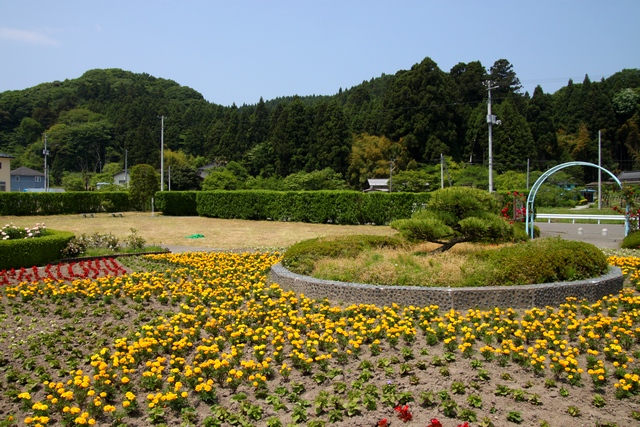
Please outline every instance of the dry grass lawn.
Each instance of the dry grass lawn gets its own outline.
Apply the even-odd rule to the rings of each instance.
[[[34,216],[0,216],[0,226],[10,223],[20,227],[31,227],[38,223],[44,222],[48,228],[73,232],[77,236],[97,233],[101,234],[112,233],[121,240],[128,236],[133,228],[150,244],[165,246],[224,249],[286,248],[299,241],[316,237],[355,234],[393,235],[397,232],[386,226],[358,226],[265,221],[231,220],[200,217],[176,217],[140,212],[125,212],[122,217],[113,217],[107,213],[95,214],[94,218],[86,218],[81,215]],[[186,237],[201,233],[203,238],[191,239]]]

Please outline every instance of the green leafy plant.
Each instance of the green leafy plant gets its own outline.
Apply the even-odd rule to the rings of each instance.
[[[579,408],[575,406],[572,405],[567,408],[567,412],[573,417],[579,417],[581,416],[581,412]]]
[[[517,411],[509,411],[506,416],[507,420],[514,423],[519,424],[523,421],[521,412]]]
[[[606,402],[604,398],[599,394],[595,394],[592,399],[592,405],[598,408],[604,407],[606,404]]]
[[[483,405],[481,396],[473,394],[472,394],[468,396],[467,401],[467,402],[471,407],[476,408],[482,408],[482,404]]]

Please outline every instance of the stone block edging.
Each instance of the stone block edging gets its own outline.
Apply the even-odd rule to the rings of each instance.
[[[609,273],[599,277],[576,281],[514,286],[500,286],[457,288],[435,287],[387,286],[343,282],[318,279],[293,273],[279,263],[271,267],[268,277],[268,283],[278,283],[283,289],[293,291],[314,299],[326,298],[334,302],[362,304],[372,304],[383,306],[392,304],[420,306],[436,305],[443,309],[464,310],[474,308],[485,308],[501,307],[524,308],[557,306],[565,302],[567,297],[574,297],[594,302],[605,296],[619,293],[623,286],[624,277],[620,268],[610,266]]]

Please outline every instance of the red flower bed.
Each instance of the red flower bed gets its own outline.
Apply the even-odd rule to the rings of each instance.
[[[77,279],[84,279],[89,278],[93,279],[104,276],[119,276],[125,274],[126,270],[113,258],[100,258],[98,259],[86,260],[75,263],[48,265],[43,268],[36,267],[5,270],[0,271],[0,285],[6,285],[23,282],[36,282],[48,279],[54,281],[71,281]]]

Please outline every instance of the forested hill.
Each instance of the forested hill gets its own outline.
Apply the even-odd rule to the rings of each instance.
[[[493,130],[494,169],[499,173],[525,169],[528,158],[533,168],[543,170],[561,161],[576,160],[597,162],[598,130],[602,131],[603,165],[613,170],[627,170],[640,166],[640,69],[623,70],[604,80],[591,82],[587,75],[582,83],[571,82],[553,94],[545,94],[540,86],[532,94],[522,93],[520,82],[511,64],[502,58],[487,69],[481,62],[459,63],[447,72],[427,57],[409,70],[402,70],[393,75],[383,75],[330,96],[283,97],[250,105],[225,107],[208,102],[197,91],[166,79],[116,69],[92,70],[77,79],[44,83],[26,90],[0,92],[0,152],[14,155],[13,166],[22,165],[42,170],[43,133],[47,134],[52,176],[58,183],[65,172],[95,172],[108,163],[124,163],[125,149],[129,166],[144,163],[160,166],[160,116],[164,116],[164,148],[198,163],[238,161],[254,176],[284,176],[301,171],[334,169],[356,188],[368,177],[387,175],[389,160],[395,160],[396,170],[418,169],[438,161],[442,153],[461,163],[487,164],[487,91],[483,83],[489,79],[496,88],[492,92],[493,112],[502,123]]]

